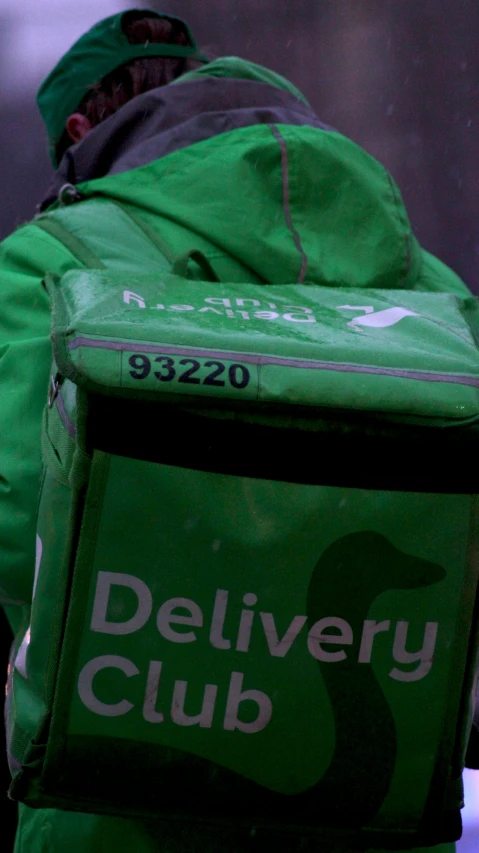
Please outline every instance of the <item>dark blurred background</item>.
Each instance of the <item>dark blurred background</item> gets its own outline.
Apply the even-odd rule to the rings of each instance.
[[[117,0],[0,0],[0,160],[2,187],[0,238],[31,217],[52,175],[42,126],[34,102],[35,87],[67,47],[86,29],[102,17],[135,5],[180,15],[188,20],[202,48],[214,55],[235,54],[270,67],[291,79],[307,96],[320,118],[357,142],[389,168],[402,191],[416,233],[421,243],[453,268],[479,294],[479,215],[476,204],[479,176],[477,151],[479,120],[479,6],[474,0],[202,0],[167,0],[131,3]],[[12,850],[14,808],[2,828],[2,850]],[[0,665],[5,669],[9,639],[5,624],[0,624]],[[6,790],[6,772],[0,780],[0,792]]]
[[[476,205],[479,171],[476,153],[479,122],[479,9],[477,0],[313,0],[156,0],[145,3],[99,2],[92,5],[90,24],[105,15],[131,5],[150,7],[187,17],[202,47],[214,55],[236,54],[268,66],[290,78],[304,92],[321,118],[363,146],[390,169],[403,193],[415,231],[422,244],[454,268],[475,292],[479,292],[479,216]],[[0,213],[0,237],[31,216],[48,181],[50,166],[45,151],[43,130],[33,101],[33,91],[25,91],[2,105],[3,119],[0,129],[0,159],[3,189]],[[73,19],[75,4],[65,1]],[[0,0],[0,28],[2,21],[2,4],[8,0]],[[2,35],[0,31],[0,73]],[[39,5],[48,9],[47,0]]]

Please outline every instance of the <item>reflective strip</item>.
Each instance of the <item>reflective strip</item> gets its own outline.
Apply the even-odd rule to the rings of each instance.
[[[259,366],[268,365],[349,373],[380,375],[424,381],[456,384],[470,386],[479,388],[479,377],[456,374],[448,374],[391,368],[287,358],[276,356],[263,355],[167,345],[163,346],[130,342],[110,341],[80,337],[72,340],[67,346],[70,351],[83,347],[116,351],[213,358],[252,364]]]
[[[280,147],[283,189],[283,208],[286,224],[292,235],[297,250],[301,259],[301,266],[296,283],[300,284],[304,281],[308,264],[308,258],[302,245],[300,236],[293,222],[291,212],[291,198],[290,191],[288,150],[286,141],[275,126],[270,125],[270,128]]]

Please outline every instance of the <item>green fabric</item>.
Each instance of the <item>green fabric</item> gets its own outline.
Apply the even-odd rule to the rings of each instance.
[[[57,290],[53,279],[49,279],[49,287],[55,289],[53,337],[55,359],[61,373],[80,383],[96,383],[102,387],[135,388],[135,393],[140,393],[139,380],[150,374],[144,371],[145,355],[137,356],[134,351],[154,340],[157,349],[163,345],[172,348],[179,339],[199,348],[203,347],[211,340],[216,350],[231,348],[235,353],[236,369],[248,374],[249,369],[241,364],[243,356],[247,359],[257,352],[262,358],[262,381],[273,402],[279,400],[304,404],[307,400],[298,398],[299,380],[295,377],[288,378],[284,389],[274,379],[265,362],[271,354],[282,354],[293,359],[300,357],[311,360],[333,359],[335,342],[349,364],[372,363],[378,367],[399,364],[401,368],[401,384],[408,403],[408,414],[415,410],[413,403],[415,388],[408,392],[405,383],[404,370],[420,365],[423,370],[432,369],[444,376],[451,370],[463,374],[476,374],[476,344],[465,325],[460,301],[445,294],[434,295],[415,292],[367,289],[369,309],[357,307],[365,291],[348,289],[348,304],[344,304],[344,288],[333,289],[318,285],[273,285],[260,288],[247,283],[228,284],[187,281],[162,270],[163,256],[158,246],[150,243],[143,229],[139,228],[130,239],[130,250],[134,244],[133,258],[136,264],[137,272],[72,271],[63,277]],[[37,695],[41,700],[33,714],[42,717],[48,711],[54,687],[52,679],[58,650],[49,638],[59,636],[65,591],[69,586],[62,554],[66,553],[64,540],[54,528],[52,540],[50,519],[66,519],[68,515],[68,482],[80,488],[84,481],[83,461],[80,470],[68,447],[72,444],[60,422],[56,406],[48,414],[46,421],[52,448],[46,450],[46,460],[57,482],[53,482],[50,472],[46,474],[37,530],[43,544],[44,554],[37,590],[32,616],[32,637],[37,638],[27,665],[32,666],[33,652],[36,647],[37,667],[30,680],[37,683]],[[460,556],[461,529],[465,535],[468,529],[468,501],[455,507],[442,497],[430,506],[426,505],[426,496],[420,495],[418,506],[408,507],[413,496],[395,495],[382,496],[379,505],[373,501],[369,517],[360,520],[367,504],[364,496],[360,495],[358,506],[353,507],[354,495],[348,493],[347,501],[355,524],[365,529],[382,527],[381,505],[388,505],[391,517],[400,519],[402,527],[395,533],[396,539],[406,529],[410,538],[419,519],[416,535],[436,545],[437,553],[425,554],[435,562],[444,561],[457,575],[451,574],[449,592],[441,592],[433,607],[435,614],[441,600],[447,606],[440,623],[446,635],[458,637],[462,650],[466,647],[465,637],[461,635],[459,625],[467,625],[467,609],[462,597],[457,597],[463,586],[461,575],[464,561]],[[84,610],[91,611],[91,593],[87,586],[92,568],[91,551],[99,555],[102,572],[110,567],[115,571],[121,568],[123,559],[128,570],[136,556],[128,552],[128,544],[117,534],[118,551],[114,553],[110,534],[96,542],[97,530],[101,536],[102,526],[95,515],[100,504],[107,513],[112,530],[120,530],[119,521],[113,519],[112,494],[117,505],[117,495],[122,492],[127,502],[120,512],[121,519],[127,514],[135,482],[141,481],[145,486],[146,505],[136,504],[135,513],[141,518],[149,519],[148,503],[159,484],[155,505],[167,495],[166,504],[173,514],[167,518],[163,510],[164,525],[174,531],[173,542],[183,543],[182,532],[188,520],[175,510],[175,488],[170,496],[168,481],[158,484],[159,470],[153,465],[151,484],[146,469],[138,476],[135,463],[133,472],[124,464],[110,491],[110,497],[102,496],[99,502],[98,486],[92,487],[91,499],[87,496],[86,506],[92,517],[83,519],[78,553],[85,559],[73,580],[72,599],[83,617]],[[61,790],[44,785],[46,799],[39,799],[35,785],[27,790],[20,778],[14,782],[14,794],[47,805],[57,805],[60,797],[66,806],[74,803],[81,808],[88,808],[89,797],[93,797],[95,784],[90,775],[93,762],[91,756],[92,745],[83,738],[102,737],[101,761],[97,746],[93,745],[104,793],[114,789],[113,778],[118,778],[112,754],[108,752],[104,730],[98,731],[88,719],[85,727],[84,708],[73,710],[71,736],[67,740],[62,755],[75,755],[75,760],[67,760],[61,770],[56,764],[54,739],[48,747],[48,770],[51,780],[62,778]],[[383,815],[388,825],[392,823],[388,809],[394,809],[405,795],[407,805],[405,813],[400,807],[401,814],[422,810],[432,770],[430,762],[445,747],[427,739],[442,729],[444,694],[451,700],[451,711],[447,716],[455,731],[454,708],[460,707],[458,693],[461,689],[463,663],[442,660],[443,670],[438,679],[441,696],[420,699],[416,691],[417,711],[414,718],[416,740],[414,754],[418,763],[413,773],[416,789],[411,788],[409,758],[404,769],[395,771],[396,788]],[[82,256],[97,269],[92,247],[100,246],[110,232],[120,239],[123,227],[131,228],[129,215],[103,198],[84,202],[90,209],[89,233],[84,230],[84,217],[81,204],[68,207],[37,223],[43,233],[43,222],[54,222],[58,233],[71,229],[73,238],[68,240],[78,257]],[[62,637],[62,656],[59,666],[60,678],[66,677],[67,683],[58,690],[53,719],[63,719],[67,709],[61,709],[61,696],[70,705],[71,678],[79,679],[79,673],[72,662],[76,657],[76,645],[82,635],[82,620],[77,623],[70,623]],[[356,321],[361,322],[367,316],[386,314],[390,320],[398,304],[407,306],[406,316],[393,317],[394,323],[379,324],[373,336],[358,335],[358,329],[349,327],[352,321],[342,315],[340,311],[372,311],[372,315],[356,315]],[[225,583],[232,589],[235,577],[245,578],[243,566],[257,566],[260,555],[241,554],[240,542],[232,549],[239,562],[235,568],[232,555],[223,567],[221,575],[213,581],[214,585]],[[199,505],[201,495],[210,495],[213,507],[225,507],[222,493],[216,495],[214,485],[188,484],[184,481],[179,491],[188,507]],[[363,376],[362,383],[364,401],[359,401],[362,409],[369,403],[377,414],[398,404],[394,391],[388,399],[383,390],[376,401],[373,390],[376,377]],[[16,694],[18,732],[31,730],[32,704],[22,690],[22,682],[15,684],[15,673],[12,695]],[[261,308],[259,296],[264,300],[274,300],[274,316],[263,317],[264,311],[258,310],[251,315],[243,310],[237,320],[249,320],[251,325],[240,323],[230,329],[232,306],[245,300],[256,308]],[[322,402],[326,405],[332,401],[340,409],[355,408],[354,397],[358,392],[356,382],[352,386],[353,400],[343,396],[333,397],[335,390],[341,389],[345,372],[332,376],[331,391]],[[473,389],[469,410],[465,398],[454,400],[447,386],[443,406],[452,406],[449,417],[472,415],[477,411],[476,393]],[[418,405],[431,404],[431,411],[417,410],[417,414],[447,415],[446,411],[438,408],[442,382],[432,382],[433,396],[429,402],[415,379],[411,385],[418,387]],[[264,754],[257,746],[259,774],[240,769],[241,775],[271,786],[265,778],[268,767],[267,754],[279,755],[280,751],[267,746]],[[220,743],[214,754],[203,747],[199,755],[238,771],[234,750],[230,747],[226,763],[224,745]],[[291,505],[297,509],[302,505],[298,495],[281,497],[279,506],[288,508],[286,516],[272,525],[272,530],[281,530],[283,538],[287,527],[291,522]],[[283,767],[273,768],[274,788],[286,793],[292,793],[288,786],[297,773],[302,774],[306,765],[303,760],[298,771],[290,767],[284,779],[281,774]],[[293,589],[301,594],[298,561],[289,559],[279,572],[286,583],[288,565],[293,566],[295,573],[288,600],[289,605]],[[319,498],[328,504],[324,510],[315,508],[314,519],[342,501],[343,491],[333,498],[326,488]],[[118,362],[118,348],[112,350],[114,358],[108,362],[108,346],[129,339],[125,364]],[[149,523],[144,531],[137,521],[134,533],[144,545],[156,533]],[[115,792],[113,808],[128,813],[133,794],[123,801],[119,792]],[[292,335],[288,326],[290,322],[306,322],[309,334]],[[265,504],[262,494],[255,496],[256,484],[252,483],[247,490],[252,506]],[[311,747],[308,782],[314,781],[317,770],[317,756]],[[85,666],[103,650],[90,647],[81,651]],[[180,581],[180,565],[188,565],[187,555],[173,558],[176,566],[175,585]],[[39,650],[50,642],[49,671],[45,670]],[[312,529],[307,537],[308,546],[319,552],[323,548]],[[241,494],[231,501],[235,507],[235,519],[247,515],[246,508],[241,509]],[[150,543],[148,553],[166,553],[165,541]],[[221,540],[226,548],[228,519],[231,515],[226,502],[226,515],[220,525],[224,527]],[[152,372],[152,386],[147,393],[174,389],[155,380]],[[310,371],[303,381],[311,386],[318,402],[318,387]],[[40,744],[36,737],[36,745],[27,758],[32,764],[39,759]],[[445,554],[450,542],[459,561],[454,567]],[[391,565],[391,558],[368,558],[368,565]],[[68,767],[74,768],[75,795],[69,794]],[[245,394],[245,386],[236,382],[233,396],[239,401]],[[135,729],[127,728],[127,733],[119,734],[117,727],[115,737],[135,738],[139,725]],[[93,342],[101,339],[103,345],[98,349],[92,348],[91,359],[88,350],[88,339],[92,336]],[[202,539],[190,545],[199,562],[202,549]],[[133,790],[140,793],[141,804],[146,804],[146,795],[139,782],[133,785]],[[279,323],[268,327],[269,334],[259,334],[261,324],[272,320]],[[173,310],[170,322],[165,325],[159,310]],[[399,616],[409,619],[406,602],[399,602]],[[167,373],[160,373],[160,379],[170,378],[171,364],[174,360],[170,355],[166,360],[169,365]],[[299,663],[288,676],[287,683],[294,681],[294,673],[305,671]],[[219,396],[231,397],[231,389],[223,382]],[[74,343],[77,338],[87,342],[69,351],[67,342]],[[151,730],[143,725],[143,739],[150,744]],[[135,641],[135,652],[124,650],[128,656],[140,655],[140,644]],[[260,537],[262,553],[266,549],[267,536],[264,530]],[[404,543],[405,553],[413,552],[416,546],[409,541]],[[207,555],[211,553],[210,542],[214,537],[214,527],[207,538]],[[206,354],[205,375],[209,375],[211,366],[210,355]],[[364,755],[351,765],[359,768],[365,766]],[[82,225],[87,254],[78,239]],[[71,538],[67,525],[62,523],[59,528],[66,537]],[[214,673],[213,661],[209,670],[218,685],[222,677]],[[174,739],[167,746],[178,749],[183,740]],[[456,684],[450,684],[448,673],[460,676]],[[422,317],[426,320],[424,328],[414,333],[415,324],[422,323]],[[148,655],[155,641],[147,637],[146,649]],[[248,530],[255,526],[252,518],[241,526]],[[241,761],[249,761],[247,749],[241,749]],[[406,701],[404,720],[410,719],[410,707]],[[192,500],[186,500],[189,487],[197,496]],[[77,473],[68,475],[72,457]],[[226,579],[226,565],[233,569],[233,577]],[[135,706],[141,707],[143,696],[135,696]],[[218,509],[207,516],[218,520],[220,514]],[[420,706],[427,717],[420,726]],[[202,575],[206,582],[208,570],[207,558]],[[283,717],[290,719],[292,711],[282,709]],[[20,751],[21,734],[13,737]],[[410,745],[412,736],[410,732],[402,741]],[[120,754],[116,741],[112,746],[114,755]],[[267,689],[270,696],[275,693],[273,682]],[[281,734],[280,740],[286,750],[287,738]],[[221,323],[229,334],[221,338]],[[444,618],[452,618],[454,622],[445,627]],[[253,388],[253,400],[258,397],[259,388]],[[287,624],[290,616],[286,613],[280,620]],[[439,533],[435,533],[437,526],[445,540],[439,542]],[[258,575],[267,577],[267,565]],[[49,558],[51,567],[50,576],[45,566]],[[195,671],[200,672],[201,661],[196,661]],[[161,275],[157,278],[156,265],[160,263]],[[267,499],[272,512],[272,491]],[[347,596],[348,601],[357,602],[357,596]],[[14,750],[14,755],[21,759],[23,752]],[[348,527],[335,533],[341,538]],[[326,712],[321,731],[326,732]],[[437,726],[433,722],[434,711],[438,714]],[[113,723],[109,722],[107,732],[114,731]],[[309,553],[305,563],[310,566],[312,557]],[[297,541],[294,530],[291,535],[291,543]],[[141,767],[140,757],[131,763]],[[84,768],[80,768],[79,757],[84,758]],[[391,346],[384,348],[384,340],[390,340]],[[303,689],[307,684],[307,678],[301,678]],[[364,577],[364,569],[353,573]],[[222,684],[223,693],[228,692],[228,685]],[[381,760],[387,750],[380,747]],[[309,732],[309,741],[314,741],[314,733]],[[70,608],[70,619],[74,619],[74,609]],[[419,338],[422,342],[420,354],[417,345]],[[396,721],[401,715],[396,705]],[[321,754],[322,746],[316,744],[316,750]],[[198,315],[190,313],[197,305]],[[447,360],[452,353],[453,357],[450,367]],[[90,596],[90,603],[86,605],[85,595]],[[149,275],[141,274],[142,269],[150,271]],[[426,533],[426,518],[431,527]],[[358,738],[357,743],[364,744],[364,738]],[[207,608],[209,603],[202,601],[202,607]],[[179,530],[174,528],[178,516]],[[247,585],[253,587],[253,576]],[[297,600],[295,610],[302,608]],[[461,792],[459,788],[456,793],[460,801]],[[159,746],[151,741],[151,749]],[[174,390],[182,392],[179,384]],[[315,726],[314,731],[319,732],[321,727]],[[164,304],[156,304],[160,297]],[[348,564],[349,558],[339,562]],[[415,570],[415,584],[419,577]],[[161,757],[162,764],[169,759]],[[428,598],[427,607],[433,606]],[[298,684],[294,691],[301,692]],[[144,322],[137,323],[141,315]],[[204,650],[199,649],[202,660]],[[62,735],[58,730],[54,738]],[[382,611],[375,614],[380,619]],[[339,704],[344,708],[344,698]],[[211,591],[206,590],[208,600]],[[451,793],[451,805],[455,800]],[[229,306],[226,314],[222,309]],[[111,469],[116,470],[112,460]]]
[[[161,227],[170,230],[168,219],[190,232],[189,241],[202,237],[251,269],[266,282],[290,282],[298,280],[302,259],[295,244],[294,233],[285,221],[282,149],[269,127],[258,126],[226,133],[177,152],[133,171],[103,178],[81,185],[87,196],[99,192],[135,206],[142,216],[155,218],[158,231],[158,214],[166,219]],[[289,158],[288,169],[290,192],[287,202],[294,228],[298,230],[307,259],[306,280],[336,286],[412,287],[417,285],[421,256],[398,192],[384,168],[355,144],[340,135],[309,128],[283,126],[278,129],[283,135]],[[228,221],[224,215],[224,198],[236,198],[237,204],[228,206]],[[466,291],[457,278],[454,290]],[[232,278],[222,270],[218,272],[222,279]],[[318,161],[324,165],[318,175]],[[255,239],[245,239],[250,233]]]
[[[87,92],[106,75],[121,65],[136,58],[155,57],[182,57],[204,62],[209,62],[198,50],[190,30],[184,21],[174,16],[145,10],[140,10],[154,17],[166,19],[182,25],[190,46],[147,42],[143,44],[130,44],[122,28],[122,20],[126,12],[117,13],[98,22],[88,32],[81,36],[63,56],[41,85],[37,97],[37,102],[47,130],[52,161],[56,166],[56,157],[55,148],[63,133],[68,116],[76,109]]]
[[[376,287],[469,295],[467,288],[452,271],[420,249],[412,233],[399,193],[382,166],[339,134],[305,128],[281,127],[284,147],[267,127],[239,130],[196,145],[134,171],[89,182],[81,187],[88,199],[71,208],[74,234],[81,240],[83,229],[95,243],[95,250],[106,263],[133,270],[136,262],[130,248],[139,235],[127,217],[113,240],[105,241],[102,198],[92,198],[97,191],[127,206],[170,247],[176,258],[194,249],[202,251],[223,281],[264,283],[298,281],[303,260],[294,234],[298,235],[308,260],[305,281],[345,288],[344,302],[348,303],[348,288],[363,288],[366,300],[369,287]],[[30,605],[35,562],[35,518],[40,479],[40,424],[50,374],[49,303],[41,282],[47,270],[57,275],[82,267],[82,262],[50,234],[31,223],[12,234],[0,248],[0,384],[2,388],[0,463],[0,592],[3,603],[12,602],[9,612],[11,624],[21,623],[21,604]],[[90,840],[96,831],[127,838],[126,824],[139,840],[144,837],[144,826],[138,822],[55,813],[45,810],[35,813],[21,806],[22,824],[18,844],[25,843],[22,852],[41,850],[40,822],[50,823],[56,840],[44,848],[61,853],[78,842],[78,850],[95,849],[81,834],[81,826]],[[284,145],[288,155],[289,211],[295,234],[285,218]],[[236,60],[220,60],[205,67],[226,75]],[[54,212],[51,217],[69,226],[67,209]],[[438,853],[448,853],[453,846],[438,847]],[[202,273],[191,264],[196,279]]]
[[[0,385],[2,389],[0,463],[0,592],[3,603],[30,604],[35,558],[35,515],[39,489],[41,464],[40,441],[40,425],[48,388],[51,354],[49,337],[50,315],[49,301],[41,283],[46,268],[55,268],[60,273],[78,265],[76,261],[60,243],[35,227],[30,226],[15,232],[0,246]]]
[[[257,284],[187,280],[178,274],[162,272],[161,281],[139,268],[137,274],[104,271],[70,272],[60,280],[46,279],[53,306],[52,336],[56,365],[62,376],[86,388],[122,389],[122,394],[184,394],[237,401],[242,406],[261,403],[264,413],[278,405],[335,408],[354,412],[355,408],[383,415],[430,418],[452,422],[478,416],[479,359],[476,338],[467,323],[472,314],[468,302],[451,295],[369,288],[367,305],[362,305],[365,290],[349,288],[346,306],[343,289],[311,285],[271,285],[259,289]],[[143,352],[144,363],[151,366],[162,347],[171,357],[171,379],[159,383],[154,370],[131,371],[128,360],[132,353]],[[208,359],[220,357],[223,352],[224,378],[216,387],[208,381]],[[190,383],[182,379],[181,358],[189,354],[196,359],[196,380]],[[116,227],[115,207],[106,219],[112,228]],[[206,267],[202,275],[214,275],[214,269]],[[228,380],[228,371],[233,371],[233,383]]]
[[[99,800],[107,811],[156,815],[179,780],[175,771],[181,761],[181,797],[188,800],[196,779],[195,804],[201,799],[203,781],[214,803],[220,793],[199,758],[213,763],[222,794],[230,791],[231,777],[223,769],[235,770],[234,803],[248,805],[248,779],[261,784],[254,797],[260,815],[263,789],[298,795],[307,788],[306,803],[296,802],[308,814],[309,793],[317,798],[317,811],[333,813],[340,798],[360,824],[373,805],[381,811],[368,821],[376,830],[397,825],[413,830],[430,795],[442,801],[442,788],[430,787],[437,754],[450,766],[472,607],[465,566],[471,500],[468,496],[390,493],[236,478],[94,453],[74,572],[68,619],[62,635],[64,592],[70,585],[67,555],[76,514],[69,515],[69,480],[80,488],[84,463],[74,454],[72,476],[65,437],[58,436],[57,407],[48,411],[46,426],[63,469],[61,482],[49,461],[37,525],[43,553],[32,613],[27,685],[14,666],[12,697],[16,695],[16,723],[23,731],[36,732],[35,717],[53,705],[52,723],[26,755],[13,751],[22,764],[32,764],[49,735],[42,790],[38,791],[37,774],[15,774],[13,793],[32,804],[95,807]],[[235,648],[240,602],[246,589],[273,614],[276,626],[290,625],[293,614],[307,612],[310,625],[327,614],[343,615],[355,638],[349,661],[317,663],[306,649],[305,631],[287,652],[269,655],[260,625],[243,649]],[[391,670],[392,636],[374,651],[374,677],[368,667],[358,666],[357,657],[365,617],[380,620],[386,615],[393,621],[407,619],[417,637],[424,636],[425,620],[437,619],[440,626],[435,651],[415,671]],[[224,706],[232,687],[232,670],[241,669],[247,688],[259,688],[263,708],[272,696],[273,717],[245,736],[227,727]],[[204,631],[180,650],[166,630],[160,639],[152,610],[181,593],[205,617]],[[130,620],[132,600],[118,589],[105,597],[104,572],[134,574],[154,595],[134,631],[110,631],[100,618],[90,632],[90,613],[104,609],[120,623]],[[94,692],[103,703],[116,705],[127,694],[131,709],[112,714],[76,686],[88,683],[87,668],[109,652],[134,663],[137,676],[128,687],[99,673]],[[169,709],[174,676],[188,679],[188,714],[202,707],[206,676],[219,692],[210,717],[201,728]],[[232,648],[218,655],[219,643],[207,642],[216,589],[229,590],[224,634]],[[160,694],[146,700],[145,685],[152,655],[160,656],[163,668]],[[162,440],[170,442],[167,414],[162,412]],[[154,767],[153,781],[144,764],[145,750]],[[162,583],[152,554],[161,554]],[[449,802],[457,808],[463,792],[459,788]],[[160,506],[162,525],[150,524]],[[38,699],[33,713],[29,691]],[[440,815],[432,813],[432,832]],[[317,521],[327,516],[327,531]],[[333,513],[342,501],[347,509]],[[371,739],[371,719],[377,728]],[[212,808],[207,796],[202,808]]]
[[[95,192],[134,205],[153,227],[159,228],[158,216],[162,217],[161,233],[172,233],[175,250],[179,234],[173,223],[189,232],[189,249],[199,238],[208,241],[252,271],[266,283],[297,283],[306,257],[305,281],[331,286],[429,289],[428,280],[422,281],[423,260],[398,191],[384,167],[351,141],[339,134],[281,125],[278,129],[288,153],[289,193],[285,209],[282,147],[269,127],[262,125],[229,132],[179,151],[132,171],[81,184],[80,189],[88,196]],[[467,290],[456,276],[442,274],[448,290],[467,295]],[[223,267],[220,262],[216,270],[221,280],[239,280]],[[225,218],[224,198],[236,199]],[[295,231],[299,234],[302,252],[298,248]]]

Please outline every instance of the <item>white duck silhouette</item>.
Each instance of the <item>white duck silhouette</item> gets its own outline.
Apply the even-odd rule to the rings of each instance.
[[[415,312],[405,308],[397,306],[377,311],[375,311],[373,306],[361,306],[343,305],[338,307],[338,310],[343,310],[364,311],[365,315],[359,315],[348,322],[348,326],[355,328],[362,327],[379,328],[383,328],[397,324],[402,319],[407,316],[420,316]]]

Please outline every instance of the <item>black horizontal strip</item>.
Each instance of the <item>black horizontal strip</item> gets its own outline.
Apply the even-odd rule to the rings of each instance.
[[[470,494],[478,491],[478,477],[470,461],[478,439],[472,430],[398,426],[382,427],[358,424],[349,428],[334,427],[321,431],[293,428],[288,429],[191,413],[176,406],[90,395],[87,428],[87,448],[90,453],[94,448],[117,455],[191,469],[245,477],[305,484],[383,490]]]

